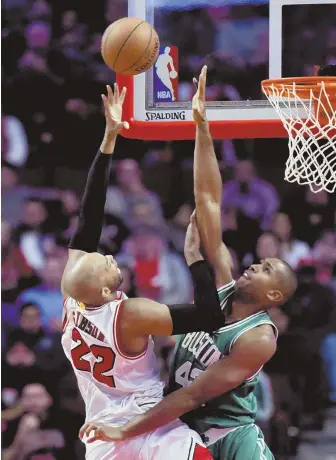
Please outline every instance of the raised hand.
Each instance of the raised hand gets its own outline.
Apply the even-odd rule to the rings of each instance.
[[[122,109],[126,94],[126,90],[125,86],[119,94],[119,88],[117,83],[114,83],[114,93],[109,85],[107,85],[107,96],[102,94],[102,98],[104,106],[104,110],[106,122],[106,134],[112,135],[116,135],[124,128],[128,130],[129,126],[128,122],[122,122]]]
[[[194,77],[193,81],[196,86],[197,84],[197,91],[193,98],[192,102],[193,118],[196,123],[201,123],[206,121],[206,111],[205,96],[206,86],[207,70],[207,66],[203,66],[198,82]]]
[[[100,423],[88,422],[83,425],[79,432],[79,437],[82,441],[85,436],[89,437],[86,443],[92,443],[98,440],[103,441],[109,442],[114,441],[120,441],[124,439],[121,428],[117,427],[110,427]],[[88,436],[92,433],[91,437]]]

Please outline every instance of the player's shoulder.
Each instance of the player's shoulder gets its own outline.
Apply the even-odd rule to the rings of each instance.
[[[245,333],[238,337],[233,346],[234,349],[239,349],[241,350],[254,352],[259,351],[273,354],[276,349],[276,337],[274,331],[274,329],[271,324],[261,324],[256,327],[254,327],[246,331]]]

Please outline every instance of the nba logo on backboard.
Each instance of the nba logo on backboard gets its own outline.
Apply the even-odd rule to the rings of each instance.
[[[154,67],[154,102],[171,102],[178,101],[178,49],[174,46],[162,46],[160,49],[159,55]]]

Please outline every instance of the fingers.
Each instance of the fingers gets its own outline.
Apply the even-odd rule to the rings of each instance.
[[[126,94],[127,90],[126,87],[123,87],[122,92],[121,92],[119,101],[121,105],[122,105],[125,99]]]
[[[110,85],[107,85],[106,87],[107,89],[108,101],[110,105],[113,105],[114,101],[114,96],[111,88]]]
[[[207,66],[203,66],[200,76],[199,80],[198,89],[199,97],[200,99],[204,99],[205,97],[206,79],[207,75]]]
[[[97,425],[90,423],[85,423],[81,428],[79,432],[79,438],[82,440],[84,436],[89,436],[89,435],[91,431],[96,429],[97,427]]]
[[[106,96],[102,95],[103,100],[105,100],[106,99],[109,105],[117,104],[121,104],[122,105],[125,99],[127,88],[123,87],[121,94],[119,91],[119,87],[117,83],[115,83],[114,86],[114,93],[112,90],[111,86],[109,85],[106,86],[107,90],[107,99]]]
[[[119,87],[117,83],[114,83],[114,103],[118,103],[119,99]]]
[[[98,427],[94,430],[93,436],[87,440],[87,443],[92,443],[99,440],[105,440],[106,438],[106,437],[102,428]]]

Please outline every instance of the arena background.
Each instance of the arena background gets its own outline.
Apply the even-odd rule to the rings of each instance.
[[[74,227],[88,169],[102,137],[104,126],[100,97],[106,84],[114,82],[115,76],[104,64],[100,55],[100,37],[108,24],[128,13],[125,0],[111,0],[91,2],[32,0],[2,0],[2,182],[2,275],[2,452],[4,460],[84,459],[84,452],[76,436],[84,418],[83,404],[77,390],[76,381],[60,346],[62,300],[60,282],[67,255],[67,243]],[[289,185],[282,180],[287,152],[286,140],[221,140],[215,143],[224,181],[223,237],[233,255],[236,275],[256,259],[279,256],[287,260],[298,273],[299,287],[293,299],[282,308],[270,312],[280,331],[278,352],[265,368],[260,388],[258,421],[277,460],[296,458],[307,460],[335,460],[336,344],[336,262],[335,197],[324,192],[312,193],[308,188]],[[117,144],[113,173],[107,199],[105,224],[100,250],[115,255],[123,271],[125,292],[131,296],[140,295],[168,303],[191,301],[192,289],[183,257],[184,235],[193,208],[192,177],[193,142],[145,142],[120,138]],[[214,36],[211,8],[197,8],[197,1],[190,1],[188,11],[172,11],[171,23],[177,27],[174,33],[185,34],[185,49],[180,50],[182,77],[187,83],[194,76],[189,64],[193,40],[200,39],[199,30],[214,37],[212,42],[221,47],[220,37]],[[258,91],[267,65],[261,54],[254,69],[240,68],[238,76],[231,61],[230,93],[244,97],[244,91]],[[292,17],[292,23],[301,25],[291,29],[297,51],[314,45],[318,56],[321,42],[309,34],[310,26],[299,17]],[[156,338],[162,376],[166,379],[173,339]],[[336,30],[334,26],[324,41],[324,63],[336,63]],[[244,19],[260,17],[260,26],[264,28],[265,2],[251,1]],[[293,53],[293,61],[286,63],[287,68],[305,75],[313,62],[299,61],[300,54]],[[218,94],[225,94],[225,88],[209,70]],[[268,33],[265,29],[263,46],[267,47]],[[323,18],[319,18],[319,30],[323,30]],[[188,27],[177,26],[187,19]]]

